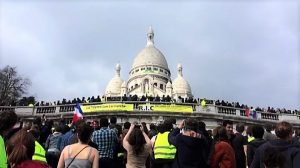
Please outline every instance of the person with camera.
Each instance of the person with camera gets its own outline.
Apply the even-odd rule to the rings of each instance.
[[[149,138],[145,132],[144,133],[144,128],[134,123],[135,124],[131,124],[131,125],[128,132],[124,138],[123,141],[123,146],[127,152],[127,161],[126,168],[145,168],[146,161],[151,152],[151,143]]]
[[[206,141],[204,136],[199,133],[198,128],[198,121],[197,121],[193,119],[186,119],[181,122],[179,126],[172,131],[169,135],[169,143],[175,146],[176,148],[176,152],[175,159],[174,159],[172,167],[175,168],[203,168],[207,167],[207,165],[206,161],[208,156],[205,152]],[[180,130],[182,131],[180,134]]]

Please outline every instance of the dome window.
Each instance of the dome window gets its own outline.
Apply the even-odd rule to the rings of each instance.
[[[145,70],[145,68],[141,68],[141,70]]]
[[[158,71],[158,68],[154,68],[153,67],[154,71]]]
[[[161,70],[160,68],[160,72],[163,72],[162,68]]]
[[[151,67],[147,67],[147,70],[151,70],[152,68]]]
[[[136,69],[135,72],[138,72],[139,70],[140,69]]]
[[[160,84],[160,89],[163,90],[163,84]]]
[[[153,87],[157,87],[157,83],[152,84],[155,86]]]

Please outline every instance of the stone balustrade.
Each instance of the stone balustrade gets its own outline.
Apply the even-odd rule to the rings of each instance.
[[[164,116],[172,117],[173,116],[178,118],[183,117],[192,117],[203,118],[209,120],[213,119],[218,121],[224,119],[230,119],[239,122],[259,123],[268,122],[274,123],[280,121],[284,120],[300,126],[300,116],[295,114],[290,114],[272,113],[256,111],[256,119],[251,116],[247,116],[245,109],[231,107],[211,105],[209,104],[204,108],[198,104],[188,103],[181,103],[159,102],[145,102],[139,101],[131,102],[133,101],[124,102],[112,101],[114,102],[96,103],[92,103],[82,104],[82,106],[91,105],[116,104],[114,103],[123,104],[133,104],[133,111],[110,111],[89,113],[85,114],[85,117],[90,118],[99,116],[104,115],[122,115],[123,117],[127,117],[131,116],[139,118],[143,117]],[[62,115],[71,117],[74,111],[75,104],[66,104],[68,105],[48,106],[35,106],[31,107],[23,106],[17,106],[13,107],[9,106],[0,106],[0,111],[11,110],[15,111],[20,117],[28,118],[32,118],[35,116],[39,116],[44,115],[56,118],[58,118]],[[172,105],[191,106],[193,111],[194,112],[188,113],[177,111],[171,112],[151,111],[138,108],[140,104],[147,105]],[[157,120],[156,118],[153,120]]]

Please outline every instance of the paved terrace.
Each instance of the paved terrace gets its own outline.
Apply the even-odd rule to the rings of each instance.
[[[105,107],[98,111],[97,108],[89,112],[84,112],[84,116],[87,120],[98,118],[102,116],[117,116],[119,124],[128,121],[134,121],[150,123],[156,123],[170,117],[174,117],[179,120],[189,117],[200,119],[205,122],[206,122],[208,127],[213,127],[221,123],[222,120],[227,119],[237,122],[242,122],[246,124],[258,124],[263,125],[269,123],[273,124],[279,121],[287,121],[291,123],[296,127],[300,127],[300,115],[293,114],[275,113],[263,112],[257,111],[257,118],[247,117],[245,109],[220,106],[209,104],[203,109],[199,104],[185,103],[176,103],[154,102],[143,102],[139,101],[135,102],[129,101],[124,102],[120,101],[111,101],[113,102],[87,103],[81,104],[82,107]],[[30,120],[37,116],[46,115],[48,119],[59,120],[62,116],[70,121],[73,115],[76,104],[67,104],[69,105],[47,106],[35,106],[31,107],[23,106],[0,106],[0,112],[6,110],[14,110],[19,116],[25,120]],[[131,106],[131,109],[121,108],[109,108],[119,106]],[[183,112],[181,107],[190,109],[190,112]],[[163,106],[163,108],[155,109],[156,106]]]

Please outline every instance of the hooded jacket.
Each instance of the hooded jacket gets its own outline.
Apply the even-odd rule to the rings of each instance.
[[[275,139],[277,140],[272,140],[263,144],[256,150],[253,161],[251,165],[251,168],[264,168],[263,159],[264,155],[264,151],[268,148],[273,148],[278,150],[284,158],[285,160],[283,167],[284,168],[298,168],[300,164],[300,149],[290,141],[286,141],[279,139]]]
[[[266,140],[262,139],[256,139],[252,141],[247,145],[247,163],[249,168],[252,162],[256,151],[262,144],[266,143]]]
[[[177,151],[175,157],[172,168],[204,168],[207,166],[206,163],[207,155],[208,155],[205,151],[206,142],[204,136],[203,136],[199,138],[194,137],[186,136],[180,133],[180,129],[179,128],[175,128],[169,135],[169,143],[175,146]]]

